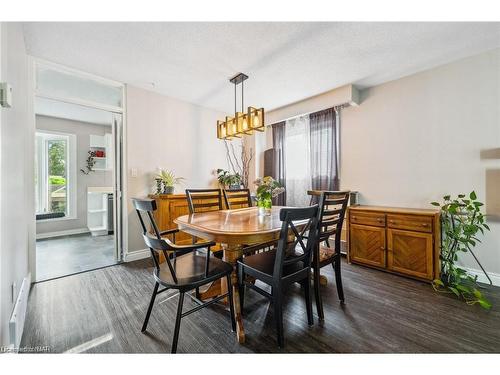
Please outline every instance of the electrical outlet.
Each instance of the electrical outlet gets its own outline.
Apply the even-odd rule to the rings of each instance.
[[[131,168],[130,173],[131,173],[131,177],[136,178],[138,174],[138,172],[137,168]]]
[[[15,282],[13,282],[11,290],[11,302],[14,303],[16,298],[17,288],[17,286]]]
[[[12,86],[9,84],[5,82],[0,82],[0,106],[7,108],[10,108],[12,105]]]

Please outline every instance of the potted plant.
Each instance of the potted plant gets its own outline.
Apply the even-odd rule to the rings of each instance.
[[[161,170],[156,176],[157,184],[157,188],[158,186],[158,179],[161,183],[162,187],[162,193],[165,194],[173,194],[175,185],[181,184],[180,183],[184,180],[186,180],[182,177],[176,177],[172,171],[165,170]]]
[[[258,178],[254,183],[257,187],[256,196],[257,205],[259,208],[259,215],[263,216],[268,216],[271,214],[272,202],[272,198],[276,197],[280,194],[285,192],[285,190],[278,181],[268,175],[262,178]]]
[[[219,168],[218,170],[217,168],[217,178],[220,185],[224,188],[234,189],[238,189],[241,187],[241,183],[242,179],[240,175],[241,174],[235,173],[237,174],[232,174],[228,171]]]
[[[472,276],[465,270],[456,265],[460,252],[469,252],[476,260],[485,274],[489,278],[481,265],[472,250],[479,241],[478,235],[490,229],[485,222],[485,218],[481,210],[483,203],[477,200],[476,192],[472,191],[467,198],[463,193],[452,199],[450,195],[443,196],[443,203],[434,202],[430,204],[441,208],[442,238],[440,257],[441,263],[441,278],[433,281],[433,286],[435,290],[454,294],[464,299],[466,303],[472,305],[477,303],[484,308],[489,309],[491,305],[481,292],[477,283],[477,276]]]
[[[89,150],[88,153],[88,155],[86,161],[85,169],[80,169],[81,172],[87,175],[91,172],[95,170],[93,169],[96,163],[95,159],[96,155],[96,151]]]

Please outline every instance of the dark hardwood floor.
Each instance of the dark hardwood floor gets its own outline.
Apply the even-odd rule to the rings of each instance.
[[[346,305],[339,305],[333,281],[333,271],[328,267],[322,270],[330,282],[323,290],[325,314],[325,321],[320,325],[315,314],[315,326],[307,326],[305,306],[300,287],[294,285],[289,291],[284,312],[286,348],[282,350],[277,347],[272,311],[266,299],[252,291],[246,293],[244,320],[247,340],[243,346],[236,343],[235,333],[231,332],[228,313],[220,306],[209,307],[182,319],[178,349],[179,353],[254,353],[277,352],[334,353],[389,353],[500,352],[500,288],[489,287],[484,291],[493,304],[493,309],[486,311],[477,306],[469,306],[449,295],[435,293],[427,284],[359,266],[344,264],[343,275]],[[33,285],[30,297],[29,309],[21,346],[48,346],[49,352],[126,353],[168,353],[173,333],[177,296],[167,299],[172,291],[159,295],[150,320],[147,334],[142,334],[140,330],[153,287],[149,260],[142,260]],[[195,304],[191,299],[185,298],[185,307]]]

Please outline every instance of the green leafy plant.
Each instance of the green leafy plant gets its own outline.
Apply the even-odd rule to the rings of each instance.
[[[217,177],[219,184],[225,187],[229,187],[235,185],[241,185],[242,179],[241,175],[237,173],[232,175],[229,171],[218,168],[216,172],[217,172]]]
[[[442,239],[440,256],[441,264],[441,278],[433,281],[433,286],[436,291],[452,293],[462,298],[470,305],[478,304],[485,309],[489,309],[491,304],[480,291],[477,282],[477,276],[472,276],[465,270],[456,265],[460,252],[469,252],[475,257],[472,248],[480,241],[478,237],[479,233],[483,235],[489,228],[481,211],[483,203],[477,200],[477,194],[473,191],[468,196],[461,194],[454,198],[449,195],[443,196],[443,203],[431,202],[433,206],[441,207]]]
[[[181,183],[186,179],[182,177],[178,177],[171,171],[165,170],[161,170],[155,177],[161,180],[164,186],[169,187],[173,187]]]
[[[81,172],[87,175],[91,172],[94,171],[94,166],[96,163],[95,159],[96,155],[96,152],[94,151],[89,150],[88,152],[88,156],[87,156],[85,169],[80,169]]]
[[[51,176],[53,175],[49,176],[49,184],[52,185],[65,185],[66,183],[66,178],[62,176]]]

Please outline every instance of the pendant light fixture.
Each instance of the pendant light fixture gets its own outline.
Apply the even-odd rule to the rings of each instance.
[[[264,122],[264,109],[259,107],[259,109],[249,106],[244,113],[244,81],[249,77],[243,73],[240,73],[229,80],[234,86],[234,103],[235,113],[233,117],[229,116],[226,116],[225,120],[217,120],[217,138],[225,140],[230,140],[234,138],[240,138],[244,135],[252,135],[256,131],[264,131],[265,127]],[[237,85],[241,83],[241,112],[237,112]]]

